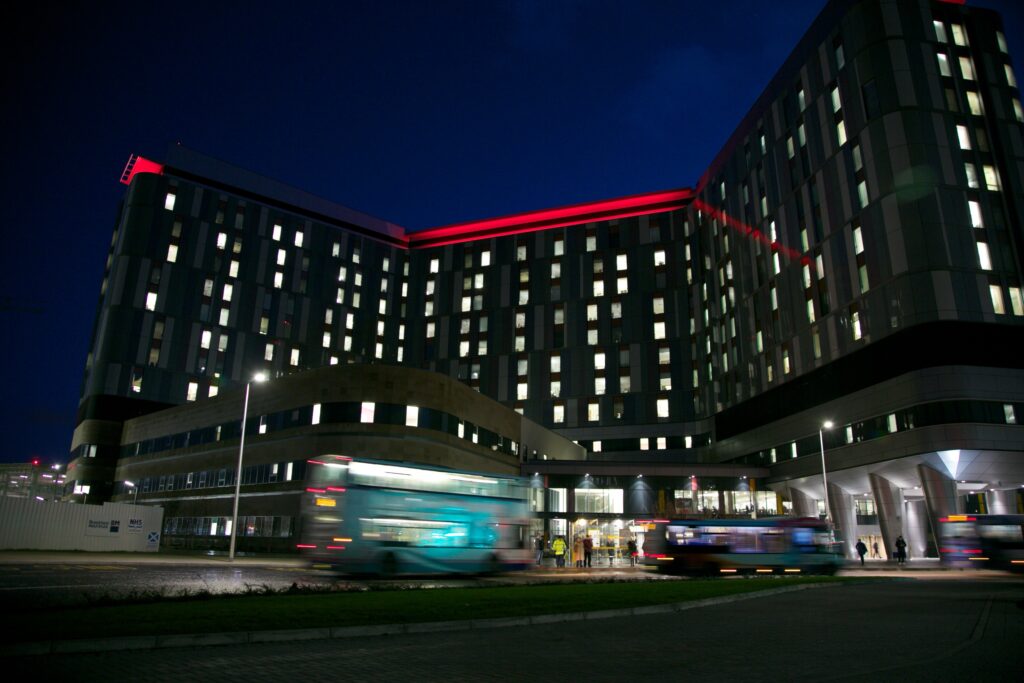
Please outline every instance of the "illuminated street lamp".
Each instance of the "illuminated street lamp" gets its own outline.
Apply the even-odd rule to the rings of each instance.
[[[133,505],[137,504],[138,486],[131,481],[125,480],[124,484],[134,490]]]
[[[823,482],[826,519],[831,526],[832,521],[829,504],[829,499],[827,485],[827,473],[825,457],[825,453],[823,439],[823,430],[830,430],[833,426],[832,420],[826,420],[819,430],[819,438],[821,458]]]
[[[240,493],[240,486],[242,475],[245,435],[250,387],[253,382],[260,383],[267,380],[267,375],[263,373],[257,373],[250,382],[247,382],[243,407],[243,413],[241,425],[241,434],[236,477],[230,540],[229,561],[233,561],[235,555],[238,509]]]

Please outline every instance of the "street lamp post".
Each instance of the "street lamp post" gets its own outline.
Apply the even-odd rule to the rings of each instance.
[[[124,484],[134,490],[133,501],[133,505],[137,504],[138,487],[135,483],[126,480]]]
[[[239,449],[233,505],[232,521],[229,554],[229,561],[233,561],[235,554],[237,527],[238,509],[239,503],[244,451],[245,433],[250,387],[253,382],[259,383],[267,380],[265,373],[258,373],[246,385],[241,426],[240,448]]]
[[[832,521],[829,502],[827,478],[827,474],[824,445],[823,440],[823,431],[833,428],[833,422],[827,419],[819,430],[819,438],[821,458],[823,482],[826,519],[831,525]]]

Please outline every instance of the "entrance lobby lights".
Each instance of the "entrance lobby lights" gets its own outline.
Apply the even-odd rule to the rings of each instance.
[[[236,477],[231,528],[229,555],[229,561],[233,561],[235,554],[238,510],[243,463],[245,434],[250,387],[253,382],[261,383],[267,380],[267,374],[262,372],[254,375],[251,381],[247,382],[243,406],[243,412],[241,426],[241,434]]]
[[[830,511],[827,484],[827,473],[825,457],[825,453],[823,439],[823,430],[830,430],[833,426],[832,420],[825,420],[822,424],[819,430],[819,438],[821,458],[824,493],[824,502],[825,506],[826,520],[831,524],[832,520]]]

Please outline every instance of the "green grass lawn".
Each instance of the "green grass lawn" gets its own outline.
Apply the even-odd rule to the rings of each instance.
[[[141,635],[224,632],[425,622],[580,612],[682,602],[810,583],[844,581],[833,577],[782,577],[735,580],[703,580],[615,583],[564,584],[477,588],[418,589],[383,591],[238,596],[196,600],[173,600],[144,603],[39,610],[20,615],[7,639],[20,642]]]

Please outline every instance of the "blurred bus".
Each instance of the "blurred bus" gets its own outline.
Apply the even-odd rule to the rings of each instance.
[[[1024,571],[1024,515],[950,515],[939,519],[940,556],[944,564],[956,567],[971,567]]]
[[[764,574],[834,573],[843,562],[827,522],[809,518],[771,518],[766,519],[731,519],[655,520],[649,522],[644,544],[645,563],[662,571],[676,573],[698,573],[707,575]]]
[[[388,575],[434,573],[487,573],[525,568],[534,560],[529,540],[528,482],[518,477],[475,473],[330,455],[309,459],[303,504],[302,541],[297,547],[315,564],[323,564],[343,573]]]

